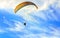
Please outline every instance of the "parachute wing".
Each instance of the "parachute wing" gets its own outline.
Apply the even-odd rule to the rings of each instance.
[[[34,5],[38,10],[38,7],[32,2],[23,2],[19,4],[18,4],[14,10],[15,13],[20,9],[25,6],[30,5]]]

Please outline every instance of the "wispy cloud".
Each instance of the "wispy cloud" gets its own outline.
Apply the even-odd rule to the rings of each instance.
[[[15,25],[14,23],[15,27],[8,28],[8,30],[15,32],[17,31],[18,32],[23,30],[25,26],[20,22],[19,21],[15,21]]]
[[[4,34],[6,31],[0,28],[0,34]]]
[[[53,31],[48,31],[48,30],[46,30],[46,28],[44,29],[43,28],[38,28],[38,27],[36,28],[36,27],[35,28],[32,26],[32,28],[30,28],[31,29],[31,31],[30,30],[26,31],[30,33],[25,34],[23,36],[20,36],[18,35],[19,37],[24,38],[25,37],[25,38],[28,38],[29,37],[29,38],[59,38],[60,37],[60,33],[59,33],[60,31],[58,29],[53,29],[54,27],[50,27],[51,30],[53,30]],[[32,33],[32,31],[36,32],[36,34]],[[42,32],[38,33],[36,31],[42,31]],[[36,31],[34,31],[35,29]],[[45,32],[44,30],[46,30]],[[40,29],[42,29],[40,30]],[[48,32],[47,31],[48,31]]]
[[[46,2],[46,0],[45,0],[45,3],[43,3],[43,5],[41,7],[40,4],[38,4],[40,7],[39,8],[37,11],[34,12],[34,9],[33,9],[33,12],[31,12],[29,11],[30,9],[28,11],[28,13],[25,13],[25,12],[27,12],[27,10],[25,9],[29,7],[24,8],[24,11],[21,10],[21,11],[20,11],[17,13],[18,16],[22,16],[22,18],[24,18],[27,22],[31,22],[31,23],[29,23],[30,25],[27,25],[26,27],[20,21],[14,20],[14,27],[9,27],[9,28],[6,28],[7,31],[15,32],[16,33],[16,36],[20,37],[20,38],[60,38],[60,33],[59,32],[60,32],[60,29],[58,29],[54,27],[54,24],[50,25],[50,23],[48,21],[51,21],[53,19],[54,20],[55,19],[57,21],[58,19],[57,16],[53,13],[53,10],[51,10],[50,11],[48,10],[50,8],[48,6],[56,2],[53,0],[53,1],[49,0]],[[11,0],[11,1],[5,0],[5,1],[2,1],[0,0],[1,2],[0,4],[3,4],[0,7],[2,7],[2,8],[6,8],[6,7],[14,7],[15,6],[15,4],[17,4],[21,2],[21,0],[14,0],[13,1]],[[4,23],[6,23],[7,25],[11,25],[11,23],[8,20],[6,20],[6,18],[3,19],[5,20]],[[43,23],[40,23],[41,21],[39,18],[41,18],[46,21],[42,21]],[[0,33],[3,33],[5,31],[0,29]],[[20,32],[25,33],[22,35],[20,34]],[[25,0],[22,0],[22,1],[25,1]],[[29,15],[32,14],[32,16]],[[36,2],[36,0],[34,0]],[[34,17],[35,15],[36,17]],[[37,17],[39,17],[38,19]],[[40,20],[39,22],[38,20]],[[18,1],[16,2],[16,1]],[[9,2],[9,4],[8,3]],[[11,4],[13,4],[11,5]],[[48,19],[48,18],[50,18]],[[49,20],[49,19],[51,19]],[[37,23],[39,23],[37,24]],[[32,0],[31,0],[32,1]],[[38,0],[37,0],[38,1]],[[19,2],[18,2],[19,1]],[[44,1],[43,2],[44,2]],[[3,7],[2,6],[3,6]],[[23,12],[24,12],[24,13]],[[20,14],[19,14],[20,13]],[[19,33],[18,32],[19,32]]]

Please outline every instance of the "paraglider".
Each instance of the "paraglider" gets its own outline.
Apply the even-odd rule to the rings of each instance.
[[[30,5],[34,5],[38,10],[38,7],[32,2],[30,2],[26,1],[28,2],[23,2],[17,5],[15,9],[14,10],[15,13],[20,9],[25,6]]]
[[[37,9],[39,8],[32,2],[30,2],[26,1],[28,2],[23,2],[17,5],[15,9],[14,10],[15,13],[20,9],[28,5],[34,5],[36,8]],[[26,22],[24,24],[26,27]]]
[[[23,24],[26,26],[26,23]]]

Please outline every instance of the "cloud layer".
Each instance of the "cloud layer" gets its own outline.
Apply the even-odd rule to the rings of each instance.
[[[4,38],[3,36],[5,36],[7,38],[6,36],[11,37],[11,38],[60,38],[60,33],[59,33],[60,32],[60,18],[59,17],[60,17],[60,11],[59,11],[60,9],[59,9],[59,4],[58,1],[56,2],[54,0],[52,1],[52,0],[45,0],[45,1],[42,1],[42,0],[37,0],[37,1],[40,1],[40,2],[36,2],[36,0],[33,0],[33,2],[36,2],[36,4],[39,6],[39,9],[37,11],[32,11],[31,13],[29,10],[31,10],[32,7],[31,8],[29,8],[28,13],[24,13],[27,12],[27,7],[29,7],[28,5],[26,8],[24,8],[17,13],[17,15],[14,14],[11,14],[11,13],[7,13],[11,11],[5,10],[8,11],[8,12],[5,13],[5,11],[2,10],[0,10],[1,13],[0,13],[0,17],[1,17],[0,20],[1,23],[0,23],[0,27],[2,27],[0,28],[0,34],[1,35],[0,38],[2,38],[2,37]],[[7,8],[10,8],[13,9],[14,6],[15,6],[15,4],[17,5],[18,3],[21,2],[21,0],[11,0],[9,1],[9,0],[6,0],[4,1],[4,0],[2,0],[2,1],[0,0],[1,2],[0,2],[0,5],[1,5],[0,7],[1,7],[1,9],[8,7]],[[25,27],[23,24],[25,22],[27,23],[27,26]],[[40,2],[43,2],[42,5],[40,6]],[[22,1],[26,1],[26,0],[22,0]],[[10,2],[8,3],[8,2]],[[29,0],[30,1],[30,0]],[[31,0],[32,1],[32,0]],[[2,4],[2,5],[1,4]],[[30,13],[29,12],[30,12]],[[22,17],[22,18],[21,18]],[[5,34],[5,35],[4,35]]]

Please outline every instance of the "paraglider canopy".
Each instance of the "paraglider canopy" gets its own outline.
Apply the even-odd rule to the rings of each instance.
[[[33,2],[25,1],[27,2],[23,2],[19,4],[18,4],[14,10],[15,13],[20,9],[25,6],[30,5],[34,5],[38,10],[38,8]]]

